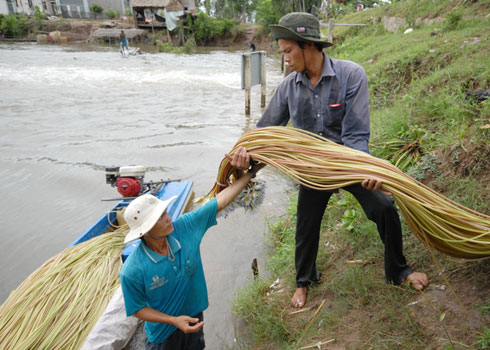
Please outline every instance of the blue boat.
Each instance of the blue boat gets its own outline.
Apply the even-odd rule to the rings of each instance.
[[[127,228],[122,213],[132,200],[142,194],[149,193],[162,200],[166,200],[173,197],[177,197],[167,208],[167,212],[174,222],[180,215],[189,209],[193,195],[192,189],[194,181],[180,181],[176,180],[143,182],[145,170],[143,166],[127,166],[106,168],[106,182],[116,188],[122,197],[111,199],[118,202],[114,206],[74,241],[68,247],[72,247],[79,244],[118,230],[121,234]],[[94,286],[102,292],[92,294],[103,299],[96,304],[97,321],[82,318],[79,328],[85,336],[82,347],[78,350],[122,350],[131,340],[140,349],[140,344],[145,339],[135,335],[142,322],[135,317],[127,317],[121,288],[116,281],[118,273],[115,269],[111,267],[108,281],[110,285]],[[59,272],[59,277],[53,278],[53,272],[49,271],[53,265],[48,265],[46,269],[33,273],[42,280],[35,288],[45,295],[53,296],[57,300],[62,300],[62,307],[55,310],[60,310],[61,316],[56,312],[46,311],[45,307],[50,308],[56,303],[51,301],[41,307],[49,325],[39,326],[38,318],[34,327],[36,336],[43,337],[46,329],[53,329],[55,322],[62,322],[74,309],[71,305],[72,301],[81,301],[74,296],[80,294],[80,283],[72,283],[72,277],[79,274],[70,273],[68,268]],[[41,304],[36,302],[30,303],[28,312],[24,306],[18,309],[18,294],[10,294],[15,301],[6,304],[10,314],[15,312],[15,317],[8,316],[2,320],[0,333],[6,330],[12,334],[20,335],[17,330],[12,330],[20,324],[17,320],[22,319],[22,325],[29,324],[30,315],[38,311],[35,306]],[[118,255],[122,255],[122,263],[126,260],[136,247],[141,244],[140,240],[132,242],[121,251],[123,236],[117,235],[118,245],[109,263],[118,267],[120,262]],[[23,337],[18,344],[14,344],[15,349],[36,348],[39,340],[29,334],[21,334]],[[0,340],[3,350],[6,344],[9,349],[16,340],[4,338]],[[69,294],[59,290],[61,285],[69,286],[74,289]],[[91,262],[99,260],[100,255],[87,258],[88,267]],[[90,297],[85,296],[84,301],[94,300]],[[69,256],[73,250],[69,250],[64,256]],[[71,260],[69,265],[78,265]],[[141,332],[137,334],[145,335],[141,326]],[[79,262],[83,267],[83,261],[78,258]],[[76,341],[81,342],[78,334]],[[87,330],[89,323],[92,328]],[[58,260],[54,258],[47,262]],[[31,339],[36,344],[30,344]],[[106,305],[101,303],[108,301]],[[89,309],[86,315],[90,315]],[[8,343],[3,343],[7,339]]]

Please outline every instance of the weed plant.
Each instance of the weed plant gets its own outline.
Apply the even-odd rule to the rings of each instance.
[[[178,54],[188,54],[192,53],[196,45],[195,41],[193,37],[191,37],[191,38],[187,40],[183,46],[175,46],[170,42],[161,42],[163,41],[157,39],[155,42],[157,46],[159,52],[162,52]]]

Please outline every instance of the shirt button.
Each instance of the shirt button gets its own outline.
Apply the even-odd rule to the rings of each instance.
[[[318,98],[318,95],[315,95],[315,98]]]
[[[177,268],[178,267],[174,266],[174,270],[177,270]]]
[[[317,117],[320,118],[320,114],[317,114]]]

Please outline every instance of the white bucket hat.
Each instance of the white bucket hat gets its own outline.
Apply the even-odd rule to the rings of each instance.
[[[149,231],[150,231],[167,208],[178,196],[174,196],[164,201],[163,201],[150,194],[145,194],[135,199],[129,204],[124,213],[124,217],[130,229],[129,233],[125,236],[125,244],[141,237]]]

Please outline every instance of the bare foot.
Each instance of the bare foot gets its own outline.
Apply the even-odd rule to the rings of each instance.
[[[407,276],[406,280],[403,282],[408,282],[414,288],[418,290],[423,290],[428,285],[429,281],[428,276],[424,273],[416,272],[414,272]]]
[[[295,293],[291,299],[292,302],[294,307],[298,308],[302,308],[305,304],[306,303],[307,289],[306,287],[300,287],[296,289]]]

